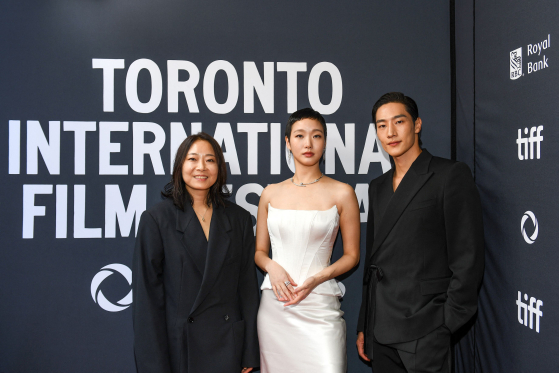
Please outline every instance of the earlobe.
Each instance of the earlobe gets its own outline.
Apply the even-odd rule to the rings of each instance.
[[[289,139],[286,135],[285,138],[286,148],[290,151],[291,151]]]

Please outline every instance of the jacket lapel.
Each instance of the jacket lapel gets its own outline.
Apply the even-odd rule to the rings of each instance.
[[[183,233],[181,241],[196,267],[199,272],[200,276],[203,276],[206,259],[206,249],[207,244],[205,241],[205,236],[201,227],[195,219],[197,218],[193,209],[187,202],[184,209],[184,211],[177,208],[176,229]]]
[[[387,172],[384,180],[378,187],[374,196],[374,208],[376,221],[381,222],[383,217],[392,198],[394,194],[393,189],[393,179],[394,169]],[[374,224],[374,237],[378,237],[378,232],[381,225],[379,224]]]
[[[210,226],[209,238],[207,248],[207,256],[200,290],[191,310],[192,314],[196,309],[204,300],[212,289],[219,274],[230,245],[229,231],[231,231],[231,226],[223,206],[216,206],[213,211]]]
[[[424,149],[414,162],[402,180],[399,185],[387,206],[384,215],[381,220],[378,230],[375,235],[371,252],[371,258],[389,234],[407,206],[429,178],[432,176],[433,172],[429,170],[429,164],[433,156]],[[387,178],[390,184],[392,188],[392,178]]]

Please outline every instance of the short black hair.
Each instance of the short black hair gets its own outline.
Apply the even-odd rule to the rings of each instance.
[[[419,116],[417,104],[411,97],[407,96],[400,92],[390,92],[384,94],[377,100],[372,109],[372,120],[375,125],[375,131],[376,129],[376,114],[379,108],[384,105],[390,103],[400,103],[404,105],[407,112],[412,118],[414,124],[415,126],[415,122]],[[418,134],[418,144],[421,148],[422,145],[421,136],[421,130]]]
[[[177,150],[170,182],[165,185],[164,189],[161,193],[162,197],[172,199],[176,207],[183,210],[185,202],[192,203],[192,199],[186,188],[182,175],[182,168],[191,147],[196,141],[206,141],[211,145],[214,151],[218,169],[217,181],[211,186],[207,196],[206,205],[221,205],[225,206],[225,200],[231,196],[226,186],[227,174],[227,170],[222,150],[220,146],[212,136],[203,132],[189,136],[183,141]]]
[[[318,121],[322,125],[325,139],[326,139],[327,135],[327,128],[325,121],[323,117],[319,112],[314,110],[310,108],[305,108],[296,111],[292,114],[290,116],[288,120],[285,132],[285,136],[289,139],[292,131],[292,127],[295,122],[305,119],[313,119]]]

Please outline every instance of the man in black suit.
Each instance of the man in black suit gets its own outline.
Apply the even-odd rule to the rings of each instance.
[[[433,156],[421,146],[420,135],[422,123],[415,101],[399,92],[384,94],[374,105],[372,115],[382,147],[394,159],[394,167],[370,183],[363,295],[358,324],[357,346],[361,358],[372,361],[373,373],[415,372],[451,372],[450,335],[467,322],[477,311],[477,296],[484,270],[484,259],[482,215],[479,195],[469,168],[465,164]]]

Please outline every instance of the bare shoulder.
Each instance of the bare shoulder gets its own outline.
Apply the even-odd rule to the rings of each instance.
[[[286,183],[290,180],[288,179],[281,182],[274,184],[270,184],[265,187],[261,195],[260,200],[265,202],[268,203],[272,197],[272,196],[276,195],[282,191],[285,187]]]
[[[328,177],[328,188],[333,191],[340,201],[345,200],[349,198],[355,199],[355,191],[350,185]]]
[[[274,193],[274,189],[276,189],[276,185],[278,184],[271,184],[267,186],[263,189],[263,190],[260,197],[260,203],[262,204],[263,202],[268,203],[270,199],[270,198]]]

